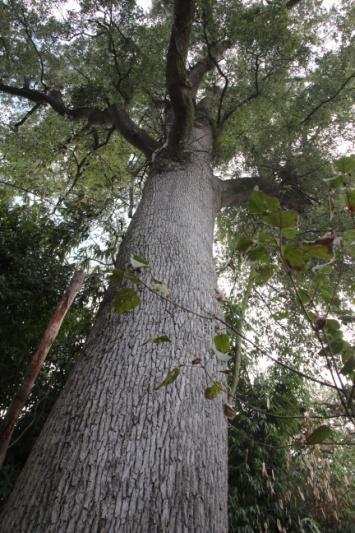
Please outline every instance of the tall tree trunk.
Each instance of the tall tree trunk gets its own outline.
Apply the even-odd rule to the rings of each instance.
[[[218,330],[214,322],[200,318],[148,291],[141,292],[142,303],[132,312],[119,317],[110,304],[116,289],[111,288],[100,311],[84,352],[70,377],[41,434],[9,500],[0,523],[0,533],[120,533],[167,533],[196,532],[227,533],[227,432],[221,397],[212,400],[205,399],[203,392],[213,379],[221,379],[216,361],[211,351],[212,339]],[[212,142],[210,129],[200,124],[194,131],[193,152],[188,162],[181,164],[168,162],[152,173],[145,186],[143,197],[119,252],[118,267],[124,270],[128,267],[130,254],[139,254],[149,259],[153,276],[168,285],[171,300],[198,313],[211,314],[220,313],[215,296],[216,279],[212,255],[214,218],[220,202],[218,180],[213,177],[209,163]],[[173,384],[154,390],[172,368],[189,363],[199,355],[208,368],[208,376],[202,368],[181,368],[181,374]],[[165,334],[173,341],[162,344],[143,343],[149,338]]]

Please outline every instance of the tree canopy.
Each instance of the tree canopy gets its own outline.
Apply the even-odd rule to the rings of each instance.
[[[240,0],[154,1],[143,9],[135,0],[83,0],[76,3],[4,0],[0,4],[0,206],[1,396],[0,412],[6,409],[56,302],[76,265],[90,271],[85,289],[72,310],[20,423],[2,480],[5,498],[81,347],[114,266],[114,259],[150,170],[188,157],[190,134],[194,121],[207,114],[213,129],[213,171],[223,182],[223,207],[218,216],[216,234],[216,262],[222,289],[216,292],[225,310],[224,333],[214,343],[229,380],[227,391],[217,380],[204,395],[211,400],[224,391],[229,395],[226,411],[230,428],[230,531],[350,531],[352,525],[349,474],[353,441],[355,360],[353,330],[353,260],[355,253],[355,159],[352,154],[352,110],[355,74],[353,36],[354,7],[350,1],[289,0],[255,1]],[[165,386],[178,381],[178,374],[168,377]]]

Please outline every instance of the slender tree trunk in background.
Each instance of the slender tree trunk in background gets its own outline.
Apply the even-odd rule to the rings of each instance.
[[[142,303],[132,312],[118,317],[110,304],[115,291],[110,289],[102,306],[84,352],[71,375],[40,436],[9,500],[0,523],[0,533],[119,533],[178,533],[182,532],[227,533],[227,426],[223,415],[222,396],[211,401],[204,399],[203,390],[214,379],[221,379],[215,358],[211,352],[212,338],[219,330],[214,322],[199,318],[146,291],[142,291]],[[118,268],[127,270],[130,254],[139,254],[149,259],[153,275],[169,287],[172,301],[203,314],[220,314],[214,291],[216,282],[212,253],[214,219],[220,203],[218,180],[213,177],[209,163],[212,141],[210,129],[201,123],[194,131],[193,154],[185,164],[167,162],[165,168],[156,169],[148,179],[140,204],[119,252]],[[183,368],[176,382],[157,391],[153,390],[172,369],[197,357],[202,357],[211,378],[200,368]],[[171,343],[143,344],[148,338],[164,334],[171,338]]]
[[[19,416],[26,403],[50,349],[58,334],[62,323],[65,317],[82,285],[85,275],[83,272],[76,272],[55,311],[32,358],[31,363],[17,392],[6,413],[3,421],[0,426],[0,469],[5,460],[10,441]]]

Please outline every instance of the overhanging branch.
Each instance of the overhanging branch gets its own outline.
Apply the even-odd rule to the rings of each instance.
[[[39,105],[48,105],[61,116],[74,120],[87,119],[90,125],[99,126],[114,126],[117,131],[131,144],[143,152],[148,158],[158,147],[158,143],[146,133],[143,129],[139,128],[129,116],[125,109],[118,104],[115,104],[103,110],[96,108],[86,107],[68,108],[63,102],[59,94],[55,96],[50,93],[46,93],[25,87],[20,88],[11,86],[4,84],[0,84],[0,92],[26,99]]]
[[[257,186],[266,194],[273,195],[279,198],[282,206],[289,209],[295,209],[301,213],[309,204],[313,203],[314,200],[305,193],[298,187],[291,184],[286,186],[282,183],[273,182],[261,177],[242,177],[237,179],[225,180],[220,180],[221,202],[221,207],[237,207],[247,200],[253,189]]]
[[[129,143],[144,152],[147,157],[151,156],[153,152],[157,149],[159,145],[153,138],[148,135],[146,131],[136,125],[123,108],[117,104],[116,104],[108,108],[107,112],[109,113],[112,119],[112,123],[115,127]]]

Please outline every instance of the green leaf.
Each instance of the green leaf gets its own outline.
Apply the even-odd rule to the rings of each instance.
[[[137,255],[131,255],[130,258],[130,262],[134,270],[135,269],[146,268],[150,266],[149,261],[145,258],[141,256]]]
[[[228,362],[230,359],[230,355],[229,357],[228,353],[230,350],[230,341],[228,335],[224,334],[220,335],[218,335],[214,337],[213,342],[213,350],[218,360],[222,362]]]
[[[258,242],[260,243],[274,246],[277,245],[277,242],[274,236],[268,231],[261,231],[259,232],[258,233]]]
[[[305,252],[311,256],[318,257],[322,259],[332,259],[333,257],[333,253],[331,249],[327,246],[322,244],[316,243],[303,243],[302,242],[301,247]]]
[[[204,394],[205,398],[211,400],[215,398],[221,393],[222,389],[222,384],[219,382],[215,382],[214,384],[208,387],[204,390]]]
[[[282,236],[288,239],[293,239],[293,238],[297,237],[298,233],[297,229],[292,227],[283,227],[281,231]]]
[[[156,391],[163,387],[171,384],[176,380],[180,373],[180,367],[177,367],[175,368],[169,372],[165,379],[156,387],[155,388]]]
[[[265,283],[273,276],[274,272],[274,267],[270,265],[261,265],[254,270],[254,282],[258,285],[262,285]]]
[[[353,212],[355,212],[355,190],[350,190],[346,195],[346,203],[349,209]]]
[[[269,251],[265,247],[261,245],[258,245],[248,250],[246,254],[249,260],[254,262],[258,262],[265,263],[269,261],[269,256],[270,258]]]
[[[308,436],[306,440],[306,444],[310,445],[319,444],[323,442],[328,438],[331,436],[332,432],[331,428],[327,425],[322,425],[317,428]]]
[[[341,370],[341,372],[345,375],[351,374],[355,369],[355,354],[352,354],[348,359]]]
[[[148,343],[160,344],[161,343],[167,342],[171,342],[171,340],[168,336],[164,335],[160,335],[162,336],[154,337],[150,338],[146,340],[143,344],[144,345]]]
[[[326,333],[329,335],[339,334],[340,328],[340,323],[335,319],[326,319],[325,328]]]
[[[307,266],[308,260],[306,253],[301,249],[293,246],[289,244],[287,244],[282,251],[284,259],[289,266],[296,271],[305,270]]]
[[[115,269],[114,269],[111,276],[112,281],[117,282],[122,282],[125,278],[134,284],[139,285],[140,281],[139,277],[138,277],[132,273],[127,271],[126,272]]]
[[[230,350],[230,340],[228,335],[226,334],[223,334],[215,336],[213,340],[215,349],[219,352],[224,353],[228,353]]]
[[[348,240],[355,241],[355,229],[350,229],[341,233],[342,238]]]
[[[141,300],[140,296],[133,290],[129,288],[121,288],[116,294],[112,302],[113,307],[118,314],[124,314],[130,311],[140,304]]]
[[[335,161],[334,164],[335,168],[340,172],[345,173],[351,172],[355,170],[355,155],[353,155],[346,157],[342,157]]]
[[[261,191],[253,191],[250,196],[248,202],[249,209],[252,213],[256,213],[271,212],[280,209],[280,202],[278,198],[273,197],[266,194]]]
[[[270,225],[281,229],[286,228],[294,228],[297,224],[297,212],[293,210],[278,210],[271,213],[262,216],[262,220],[266,223]]]
[[[330,351],[331,351],[333,355],[340,354],[343,350],[345,346],[345,344],[342,338],[340,337],[337,337],[330,339],[328,343]]]
[[[252,240],[244,237],[241,237],[238,241],[236,246],[236,250],[242,253],[243,253],[254,244]]]

